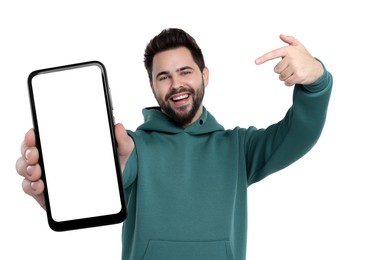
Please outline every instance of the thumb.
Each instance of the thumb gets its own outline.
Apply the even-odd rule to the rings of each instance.
[[[120,162],[122,171],[123,171],[127,161],[131,154],[134,148],[134,142],[130,136],[127,133],[123,125],[119,123],[115,125],[115,135],[117,143],[117,148]]]
[[[300,43],[297,39],[292,36],[287,36],[283,34],[281,34],[280,37],[281,40],[286,43],[293,46],[299,45]]]

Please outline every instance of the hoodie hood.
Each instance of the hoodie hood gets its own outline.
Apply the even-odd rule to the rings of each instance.
[[[159,107],[150,107],[142,110],[144,118],[144,123],[137,128],[137,130],[150,131],[172,134],[175,134],[185,132],[192,135],[199,135],[211,133],[216,131],[220,131],[225,130],[208,111],[203,106],[203,112],[200,118],[186,128],[182,128],[174,123],[163,113]]]

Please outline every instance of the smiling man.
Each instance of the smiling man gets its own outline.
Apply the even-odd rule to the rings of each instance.
[[[281,35],[280,39],[288,45],[264,54],[255,61],[259,65],[274,58],[281,58],[274,70],[288,87],[294,85],[293,104],[282,120],[266,128],[236,128],[226,131],[201,103],[209,80],[209,72],[205,64],[201,50],[192,37],[181,29],[168,29],[153,38],[146,47],[144,64],[148,73],[151,88],[159,106],[143,109],[144,121],[135,131],[126,130],[120,123],[116,125],[115,131],[122,170],[128,210],[128,217],[123,225],[122,246],[122,260],[242,260],[246,259],[247,217],[247,187],[271,174],[286,167],[307,153],[317,141],[324,126],[332,85],[332,76],[317,59],[311,56],[302,44],[293,37]],[[45,208],[43,193],[44,187],[38,162],[39,155],[35,145],[34,130],[29,130],[26,135],[21,149],[22,153],[16,164],[17,172],[24,177],[23,188],[26,193],[32,196]]]
[[[195,63],[189,50],[184,47],[179,47],[173,50],[169,50],[162,52],[156,54],[153,60],[153,70],[151,80],[151,87],[155,97],[162,111],[174,122],[178,125],[185,127],[194,122],[202,113],[202,103],[204,94],[204,90],[208,83],[208,69],[205,67],[201,68]]]

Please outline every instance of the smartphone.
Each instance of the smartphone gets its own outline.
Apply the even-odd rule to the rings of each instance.
[[[28,78],[28,89],[37,148],[40,154],[39,162],[42,170],[42,179],[45,185],[45,195],[48,221],[50,228],[56,231],[62,231],[113,224],[122,222],[127,215],[123,190],[121,171],[115,142],[113,108],[108,83],[106,70],[103,63],[96,61],[80,63],[32,71]]]

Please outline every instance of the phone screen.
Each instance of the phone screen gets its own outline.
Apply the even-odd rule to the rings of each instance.
[[[122,221],[126,215],[122,190],[121,173],[115,143],[111,100],[104,66],[99,62],[89,62],[37,71],[30,74],[29,81],[30,98],[38,148],[40,152],[40,161],[45,189],[49,223],[54,230],[64,230],[103,225]]]

